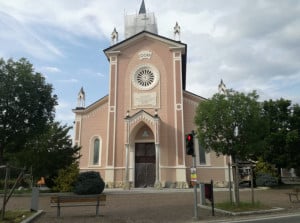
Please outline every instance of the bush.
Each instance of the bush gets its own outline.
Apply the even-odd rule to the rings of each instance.
[[[263,161],[263,159],[261,158],[259,158],[257,164],[256,162],[255,172],[257,175],[262,174],[266,174],[270,175],[274,177],[276,177],[277,173],[276,170],[273,165],[272,165],[267,162]]]
[[[261,173],[257,175],[256,180],[256,185],[259,186],[274,186],[278,185],[278,179],[275,177],[269,174],[267,174]]]
[[[54,191],[65,192],[69,192],[73,191],[73,189],[74,185],[77,180],[79,174],[79,170],[78,165],[79,164],[76,163],[72,164],[68,167],[64,169],[60,169],[58,173],[58,176],[54,179],[54,183],[55,185],[53,188]]]
[[[103,192],[105,185],[104,181],[103,180],[98,172],[90,171],[88,172],[84,172],[79,174],[77,181],[75,184],[74,191],[74,193],[82,195],[93,194],[100,194]]]
[[[22,180],[16,185],[16,189],[18,189],[20,187],[26,188],[30,188],[31,184],[32,183],[28,181],[30,180],[25,179],[27,180]],[[17,179],[8,179],[7,182],[7,189],[11,189],[14,185],[16,183]],[[6,180],[0,180],[0,190],[4,189],[5,181]]]

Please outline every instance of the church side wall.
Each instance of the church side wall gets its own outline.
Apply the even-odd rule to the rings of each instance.
[[[80,159],[80,171],[89,171],[91,170],[100,172],[102,177],[105,178],[105,174],[104,169],[106,165],[106,151],[107,139],[106,135],[107,129],[107,103],[97,107],[93,110],[84,114],[82,114],[82,118],[81,123],[83,131],[81,133],[81,145],[82,147],[80,153],[84,155]],[[100,160],[99,165],[92,165],[91,158],[91,151],[93,148],[93,141],[96,137],[100,139]]]

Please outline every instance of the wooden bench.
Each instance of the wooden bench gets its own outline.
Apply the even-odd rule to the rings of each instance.
[[[105,206],[106,196],[105,194],[99,194],[97,195],[64,195],[52,196],[50,199],[51,207],[57,207],[57,217],[60,217],[60,211],[61,207],[68,207],[87,206],[95,206],[96,208],[96,216],[100,215],[99,214],[99,206]]]
[[[291,192],[287,193],[289,196],[289,198],[290,202],[295,203],[295,202],[299,202],[299,198],[300,188],[294,188]],[[291,198],[295,197],[294,198],[294,199]]]

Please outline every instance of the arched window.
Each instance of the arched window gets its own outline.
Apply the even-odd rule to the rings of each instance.
[[[97,166],[101,165],[101,146],[102,142],[101,141],[101,137],[97,136],[95,136],[91,138],[90,142],[89,159],[89,165],[92,166]]]
[[[100,145],[100,141],[97,137],[94,141],[93,154],[93,160],[92,164],[94,165],[98,165],[99,163],[99,155]]]

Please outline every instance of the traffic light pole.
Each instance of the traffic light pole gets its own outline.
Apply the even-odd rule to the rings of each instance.
[[[194,215],[193,219],[196,220],[200,219],[199,218],[198,213],[198,204],[197,189],[197,182],[194,182],[194,187],[193,185],[194,189]],[[195,155],[191,156],[193,157],[193,168],[197,169],[196,168],[196,157]]]
[[[198,212],[198,206],[197,189],[197,185],[196,166],[196,159],[194,147],[195,143],[194,142],[195,134],[193,130],[192,132],[186,135],[186,155],[191,155],[192,157],[193,163],[191,169],[191,182],[193,186],[194,190],[194,215],[193,220],[195,220],[195,221],[199,219]]]

